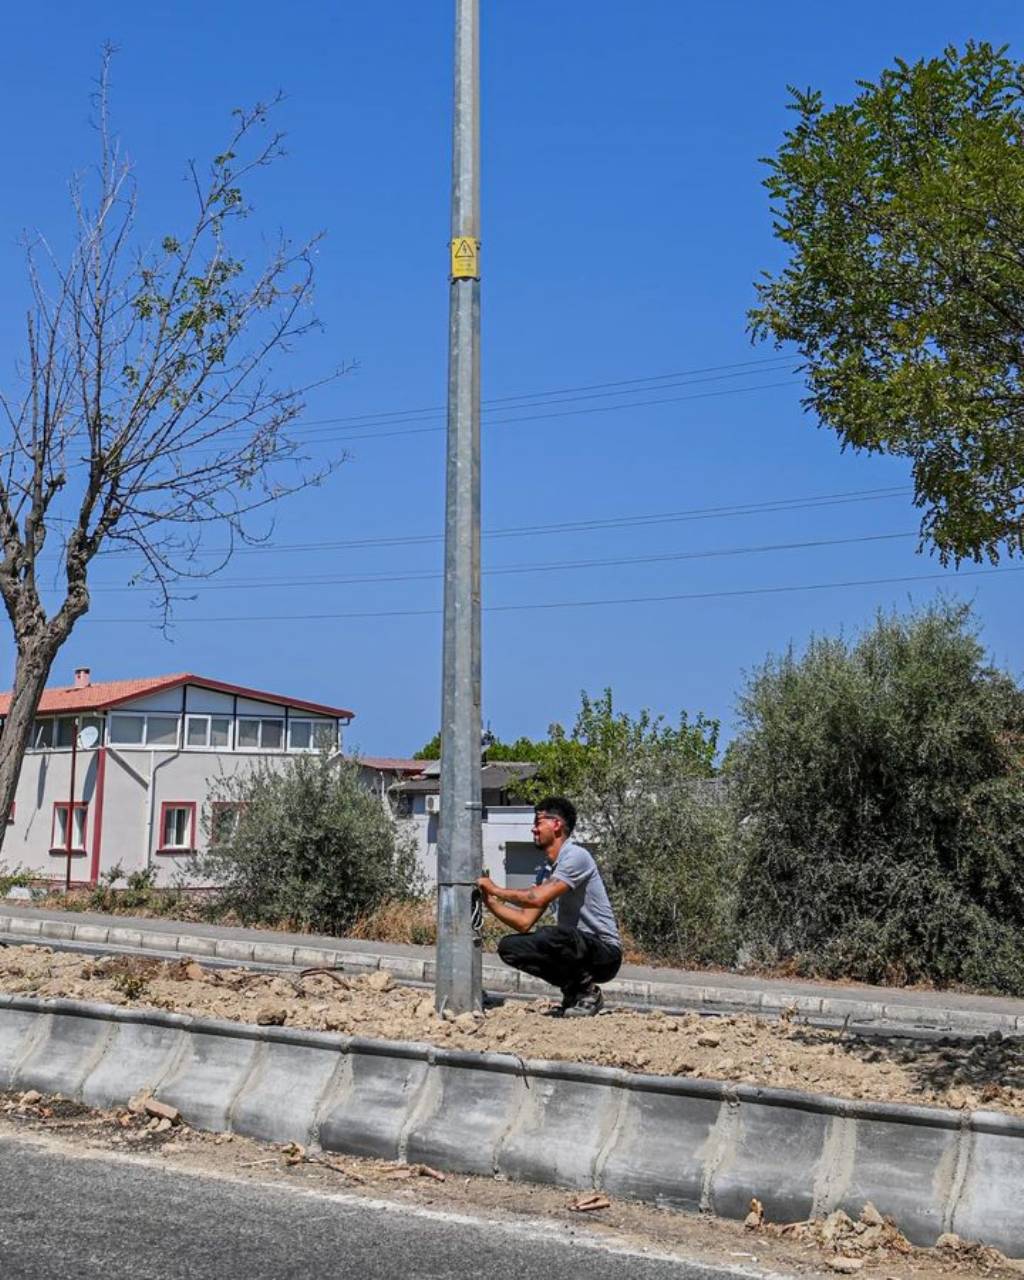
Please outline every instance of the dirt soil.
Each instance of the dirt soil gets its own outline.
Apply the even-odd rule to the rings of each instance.
[[[387,971],[352,977],[336,971],[311,970],[295,976],[208,967],[190,959],[168,962],[146,957],[115,956],[87,958],[42,946],[0,946],[0,991],[144,1007],[265,1025],[286,1025],[378,1038],[419,1041],[456,1049],[505,1052],[525,1058],[586,1062],[651,1074],[698,1077],[798,1089],[847,1098],[926,1104],[956,1109],[980,1107],[1024,1115],[1024,1041],[993,1035],[970,1042],[893,1041],[882,1045],[834,1031],[813,1029],[785,1017],[778,1020],[742,1015],[708,1018],[695,1013],[669,1016],[656,1012],[614,1011],[589,1019],[551,1018],[552,1002],[508,1002],[482,1015],[437,1016],[430,991],[397,985]]]
[[[28,1140],[67,1157],[110,1158],[172,1168],[177,1172],[263,1186],[286,1186],[324,1197],[326,1212],[333,1196],[373,1198],[422,1207],[428,1211],[467,1214],[526,1233],[539,1225],[609,1246],[713,1266],[730,1266],[752,1277],[870,1274],[886,1280],[946,1280],[953,1276],[991,1276],[1001,1280],[1021,1280],[1024,1264],[1007,1259],[994,1249],[947,1235],[935,1249],[915,1248],[868,1204],[856,1222],[839,1212],[813,1222],[769,1223],[756,1200],[746,1224],[669,1211],[607,1197],[491,1178],[446,1174],[422,1165],[401,1164],[307,1151],[297,1144],[273,1145],[231,1135],[193,1131],[180,1121],[148,1115],[142,1099],[131,1108],[97,1112],[59,1096],[33,1093],[0,1093],[0,1139]]]

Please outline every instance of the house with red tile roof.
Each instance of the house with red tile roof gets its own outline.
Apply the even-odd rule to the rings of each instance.
[[[280,765],[298,753],[341,750],[341,730],[355,715],[347,708],[246,687],[190,673],[93,683],[89,669],[79,668],[71,685],[47,688],[42,695],[5,835],[3,857],[8,865],[20,865],[41,879],[63,880],[70,862],[72,882],[94,882],[108,869],[119,864],[126,873],[154,867],[158,882],[164,882],[207,842],[205,832],[223,828],[234,819],[229,807],[210,801],[211,784],[216,778],[261,764]],[[0,722],[10,708],[10,693],[0,695]]]

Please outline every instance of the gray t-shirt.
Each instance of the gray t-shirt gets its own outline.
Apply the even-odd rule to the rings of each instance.
[[[570,841],[562,846],[552,869],[551,878],[569,884],[569,890],[553,901],[558,927],[576,928],[620,949],[621,943],[613,911],[601,875],[591,854],[582,846]]]

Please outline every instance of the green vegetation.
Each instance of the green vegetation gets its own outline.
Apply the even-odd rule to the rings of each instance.
[[[883,616],[853,643],[842,638],[814,638],[803,655],[770,659],[754,674],[740,703],[744,727],[730,755],[730,776],[739,813],[745,817],[737,928],[752,956],[767,962],[794,961],[807,973],[891,982],[962,983],[1016,995],[1024,995],[1024,880],[1024,693],[1009,676],[987,666],[967,605],[939,604],[911,616]]]
[[[390,899],[412,899],[424,893],[412,840],[400,831],[380,798],[362,784],[357,763],[320,756],[294,756],[280,772],[262,764],[252,772],[219,779],[212,795],[214,808],[204,821],[205,831],[217,841],[196,864],[201,875],[218,888],[211,894],[210,912],[231,913],[246,924],[269,924],[339,934]],[[234,816],[229,826],[224,820],[226,812]]]
[[[0,863],[0,898],[7,896],[11,889],[18,887],[28,888],[31,883],[31,876],[21,868],[16,867],[12,870],[7,868],[5,864]]]
[[[826,110],[820,92],[791,90],[797,121],[768,165],[775,234],[789,252],[788,264],[776,276],[764,275],[750,319],[755,335],[798,344],[809,384],[808,405],[845,446],[908,458],[912,462],[917,505],[924,510],[922,537],[936,546],[943,562],[1020,553],[1024,528],[1024,388],[1021,353],[1024,342],[1024,146],[1024,67],[984,42],[912,64],[899,61],[874,83],[862,83],[854,101]]]

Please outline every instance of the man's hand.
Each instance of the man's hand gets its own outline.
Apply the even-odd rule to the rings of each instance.
[[[498,888],[489,876],[481,876],[477,882],[479,889],[488,897],[496,895]]]

